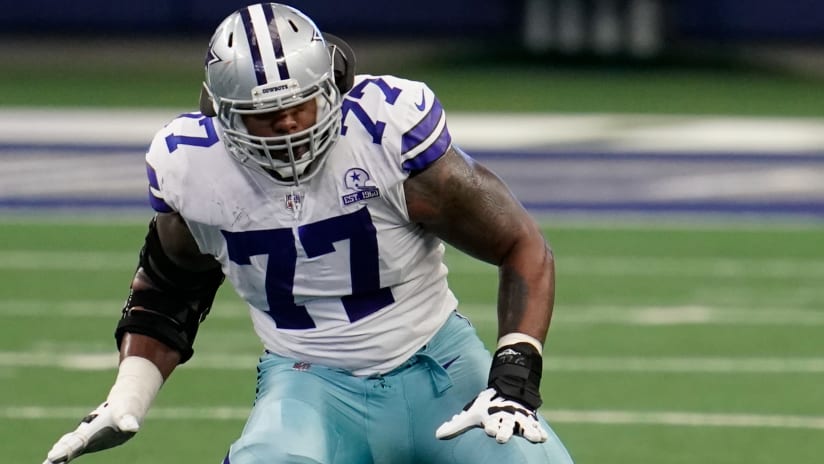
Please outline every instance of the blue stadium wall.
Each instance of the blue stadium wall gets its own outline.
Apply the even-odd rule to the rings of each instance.
[[[141,0],[137,1],[81,0],[72,3],[61,0],[44,0],[26,1],[0,0],[0,34],[50,35],[73,34],[89,35],[110,34],[170,34],[174,35],[209,34],[223,16],[251,1],[187,0]],[[320,27],[332,32],[370,36],[464,36],[517,35],[522,21],[523,2],[510,0],[427,0],[380,2],[363,0],[315,0],[293,1],[282,1],[297,6],[315,18]],[[824,41],[824,0],[659,0],[666,4],[671,35],[677,39],[702,38],[725,40],[761,40]]]

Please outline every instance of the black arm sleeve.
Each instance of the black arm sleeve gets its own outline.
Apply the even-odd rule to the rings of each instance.
[[[194,340],[200,324],[206,317],[209,312],[216,293],[224,278],[219,267],[203,271],[192,271],[182,268],[173,262],[164,252],[158,235],[155,218],[150,223],[144,246],[140,253],[137,272],[143,272],[151,281],[153,288],[136,290],[132,286],[115,333],[118,349],[126,332],[142,334],[156,339],[181,353],[181,365],[193,356]]]

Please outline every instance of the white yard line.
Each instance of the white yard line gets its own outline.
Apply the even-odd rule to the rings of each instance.
[[[645,326],[700,325],[729,326],[817,326],[824,325],[824,312],[817,307],[808,309],[801,307],[794,308],[782,307],[723,307],[695,305],[671,306],[604,306],[556,304],[552,322],[564,326],[586,326],[609,325]],[[470,304],[464,303],[457,308],[474,323],[497,324],[497,314],[494,304]]]
[[[591,372],[663,373],[721,374],[824,374],[824,358],[818,357],[634,357],[608,356],[551,356],[545,362],[544,371]],[[117,365],[118,356],[115,352],[57,353],[45,351],[0,351],[0,368],[26,368],[31,367],[86,371],[113,370]],[[211,370],[254,370],[257,362],[257,353],[220,354],[200,353],[180,369]]]
[[[135,266],[139,250],[135,248],[135,252],[72,251],[26,250],[8,250],[0,251],[0,270],[58,270],[81,271],[108,271],[112,270],[127,271]]]
[[[675,325],[724,325],[747,326],[824,326],[824,311],[787,308],[734,308],[691,305],[693,306],[649,307],[579,307],[559,306],[553,318],[559,324],[600,325],[670,326]]]
[[[48,316],[54,318],[73,318],[106,319],[110,320],[120,317],[120,311],[124,305],[125,297],[125,292],[123,300],[76,300],[64,301],[42,300],[6,300],[0,299],[0,317],[17,318],[40,317]],[[216,303],[219,308],[210,313],[208,319],[211,321],[217,319],[249,319],[247,308],[238,300],[230,304],[224,304],[219,298]]]
[[[547,410],[541,409],[542,414],[552,423],[566,423],[612,425],[648,425],[671,426],[708,427],[755,428],[824,429],[824,416],[773,415],[751,414],[731,414],[664,411],[648,412],[640,411],[578,410]]]
[[[816,374],[824,373],[824,358],[796,358],[776,357],[754,358],[713,357],[593,357],[550,356],[545,361],[545,371],[613,372],[668,373],[759,374],[788,374],[793,373]]]
[[[568,255],[556,256],[556,267],[566,275],[590,275],[660,276],[733,277],[789,278],[819,279],[824,278],[824,262],[812,259],[798,259],[754,258],[738,259],[711,257],[647,257],[601,256],[597,257]],[[18,250],[0,250],[0,270],[22,270],[123,271],[131,268],[136,264],[137,252]],[[448,265],[453,273],[467,274],[494,273],[494,268],[462,256],[449,256]]]
[[[450,133],[467,149],[511,149],[593,143],[619,150],[679,152],[693,150],[751,152],[820,151],[824,143],[824,118],[728,117],[708,115],[660,115],[626,114],[464,113],[456,112],[449,115]],[[177,115],[193,108],[169,109],[107,109],[5,108],[0,113],[0,143],[88,143],[91,139],[100,144],[148,144],[155,132]],[[49,127],[50,131],[41,131],[41,127]]]
[[[824,430],[824,416],[704,413],[699,412],[662,411],[574,410],[558,409],[541,409],[541,413],[552,423],[612,425],[647,425],[693,427],[760,428],[803,429]],[[250,412],[250,407],[218,406],[216,407],[156,407],[150,410],[147,417],[148,420],[183,420],[244,421]],[[88,409],[73,407],[12,406],[0,408],[0,420],[73,420],[88,414]]]
[[[656,257],[622,256],[579,256],[557,253],[555,257],[557,273],[567,275],[652,276],[717,277],[809,278],[824,277],[824,262],[812,259],[793,259],[766,257],[762,259],[750,258],[688,257],[660,256]],[[486,274],[495,275],[495,268],[490,265],[484,265],[462,255],[450,255],[446,261],[451,272],[459,274]]]
[[[660,326],[683,325],[791,326],[824,326],[824,312],[816,309],[759,307],[723,307],[696,305],[672,306],[622,306],[558,305],[553,319],[557,324],[590,326],[597,325]],[[34,300],[0,300],[0,318],[30,318],[35,317],[109,319],[118,317],[123,300],[76,300],[68,301]],[[221,319],[245,319],[249,317],[246,307],[238,300],[226,302],[219,300],[209,316],[210,321]],[[494,304],[473,304],[465,303],[459,305],[459,310],[476,323],[494,323],[497,319]]]

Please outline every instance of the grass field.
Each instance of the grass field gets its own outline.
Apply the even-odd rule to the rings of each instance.
[[[558,273],[556,313],[546,352],[542,409],[579,463],[749,463],[819,463],[824,450],[820,437],[824,429],[824,294],[824,254],[821,225],[742,224],[734,227],[590,223],[546,221],[546,232],[556,252]],[[112,332],[145,230],[141,220],[98,220],[87,222],[57,218],[18,217],[0,223],[0,377],[5,395],[0,396],[0,430],[6,463],[40,463],[51,443],[104,397],[115,374]],[[228,444],[239,434],[254,393],[254,364],[260,348],[241,303],[227,286],[221,290],[215,309],[199,335],[196,358],[180,369],[163,389],[139,436],[121,448],[81,458],[83,463],[158,464],[220,462]],[[462,302],[461,310],[472,318],[486,343],[494,341],[494,269],[450,251],[451,283]]]

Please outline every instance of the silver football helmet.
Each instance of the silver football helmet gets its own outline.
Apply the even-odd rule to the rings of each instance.
[[[217,28],[210,42],[205,62],[205,88],[212,100],[215,112],[224,130],[224,140],[229,152],[240,162],[255,169],[265,169],[277,183],[295,186],[316,174],[339,136],[341,93],[335,84],[332,59],[323,36],[311,19],[292,7],[273,3],[263,3],[248,6],[231,14]],[[296,133],[269,137],[254,136],[248,132],[241,116],[245,114],[269,113],[302,104],[312,99],[316,99],[317,113],[315,125]]]

